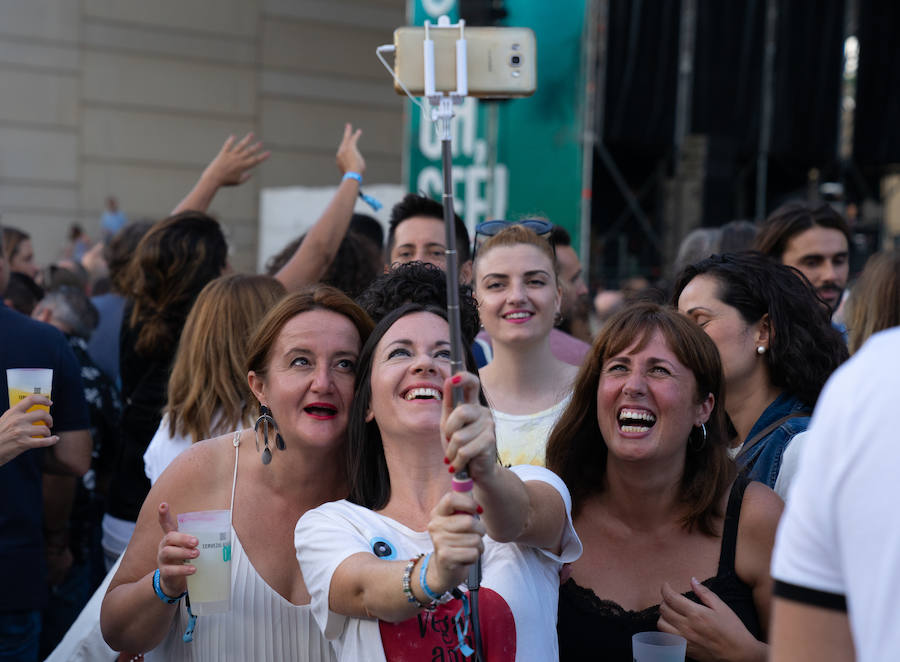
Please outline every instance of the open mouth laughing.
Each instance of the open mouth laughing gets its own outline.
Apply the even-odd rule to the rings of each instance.
[[[408,401],[419,400],[435,400],[439,402],[442,401],[442,394],[440,389],[434,386],[414,386],[407,389],[403,395],[403,398]]]
[[[619,410],[617,418],[619,429],[624,433],[638,434],[647,432],[656,424],[656,416],[650,411],[645,409],[625,407]]]

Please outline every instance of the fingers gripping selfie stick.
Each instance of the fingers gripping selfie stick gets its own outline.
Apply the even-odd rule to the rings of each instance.
[[[437,26],[432,26],[429,20],[425,22],[425,38],[423,43],[425,95],[431,106],[431,116],[441,141],[443,191],[442,202],[445,227],[447,306],[450,334],[451,372],[454,376],[464,370],[459,295],[459,261],[456,243],[455,219],[453,206],[452,155],[451,150],[453,107],[462,103],[468,93],[466,45],[464,19],[451,25],[448,16],[440,16]],[[435,90],[434,43],[430,35],[432,29],[458,29],[459,37],[456,42],[456,90],[447,94]],[[481,558],[470,569],[467,585],[469,589],[476,660],[483,660],[478,609],[478,593],[481,577]],[[473,482],[464,466],[454,476],[452,489],[457,492],[467,492],[473,490]],[[452,391],[452,403],[454,408],[463,401],[462,386],[453,386]]]

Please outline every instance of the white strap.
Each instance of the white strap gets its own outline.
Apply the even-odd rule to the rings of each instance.
[[[232,486],[230,509],[229,508],[230,526],[233,519],[234,497],[237,473],[238,468],[239,448],[241,442],[240,438],[243,431],[239,429],[234,432],[233,443],[235,450],[235,461]]]

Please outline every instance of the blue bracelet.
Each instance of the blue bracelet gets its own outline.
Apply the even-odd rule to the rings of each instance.
[[[186,591],[176,597],[170,597],[163,592],[160,582],[160,571],[157,567],[153,575],[153,589],[159,599],[167,604],[175,604],[187,594]]]
[[[342,180],[353,179],[357,181],[360,187],[359,196],[365,202],[376,212],[382,208],[383,204],[372,196],[366,194],[361,190],[362,184],[362,176],[359,172],[349,171],[343,174]]]
[[[439,602],[443,596],[435,594],[428,586],[426,580],[427,567],[432,554],[428,552],[425,556],[422,563],[419,578],[421,587],[426,596],[434,603]]]

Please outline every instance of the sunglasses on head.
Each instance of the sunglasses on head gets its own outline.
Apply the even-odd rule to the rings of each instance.
[[[532,231],[549,242],[554,225],[548,221],[540,219],[523,219],[518,221],[496,220],[490,220],[477,224],[475,230],[475,239],[472,257],[473,261],[479,249],[487,239],[497,234],[508,227],[515,225],[520,225]]]

